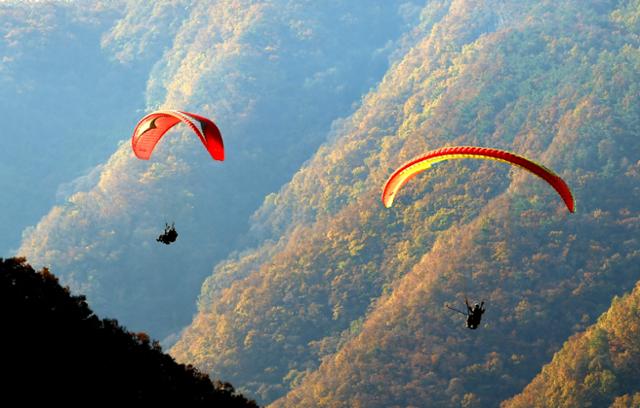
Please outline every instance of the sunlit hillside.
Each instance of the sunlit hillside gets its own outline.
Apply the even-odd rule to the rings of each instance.
[[[247,229],[249,215],[258,208],[265,195],[280,188],[327,138],[334,120],[350,114],[364,93],[377,83],[387,69],[392,53],[404,46],[395,42],[418,18],[418,11],[383,1],[333,1],[310,4],[293,1],[228,1],[191,1],[127,2],[123,16],[102,37],[102,47],[123,64],[149,63],[148,58],[156,58],[146,85],[147,109],[170,108],[192,111],[208,116],[220,126],[226,146],[226,162],[213,162],[193,134],[179,129],[160,143],[149,163],[134,159],[127,139],[97,172],[94,183],[49,211],[36,226],[26,231],[19,253],[28,257],[33,264],[54,266],[64,282],[86,294],[99,313],[118,315],[124,324],[163,337],[187,325],[195,310],[195,301],[203,279],[210,274],[214,265],[233,251],[245,247],[240,237]],[[169,248],[154,241],[165,223],[174,221],[181,238]],[[121,122],[130,119],[121,116],[110,120]],[[126,122],[131,130],[136,123]]]
[[[562,348],[521,393],[501,406],[506,408],[529,407],[571,407],[594,406],[635,407],[640,405],[640,385],[637,380],[640,372],[640,285],[637,285],[632,293],[620,298],[614,298],[612,306],[606,313],[599,317],[597,322],[586,331],[571,337]]]
[[[586,328],[609,307],[611,298],[630,289],[638,279],[639,147],[636,137],[640,114],[637,1],[527,1],[511,2],[458,0],[430,2],[424,7],[410,46],[352,116],[340,123],[333,136],[278,194],[270,195],[253,218],[252,231],[266,242],[219,265],[203,286],[197,315],[171,353],[206,370],[223,373],[261,402],[282,406],[399,406],[493,406],[519,392],[572,334]],[[516,151],[557,171],[571,186],[577,199],[577,214],[570,214],[550,186],[523,171],[499,164],[474,161],[442,163],[407,184],[391,210],[384,210],[379,199],[382,185],[393,169],[414,156],[443,145],[484,145]],[[488,310],[481,331],[466,331],[461,317],[445,308],[445,303],[461,304],[464,296],[487,300]]]
[[[82,293],[100,316],[116,317],[125,328],[161,339],[175,360],[231,382],[241,394],[272,407],[405,407],[586,406],[633,406],[639,399],[635,314],[640,276],[640,0],[328,0],[163,0],[122,2],[4,3],[0,6],[1,100],[11,107],[3,114],[13,140],[3,154],[1,183],[11,198],[0,214],[11,229],[0,248],[16,245],[10,236],[25,228],[18,253],[35,266],[50,266],[71,291]],[[514,152],[554,171],[570,185],[577,206],[573,214],[548,184],[524,169],[501,162],[467,159],[440,162],[407,182],[389,209],[381,204],[382,185],[401,164],[430,150],[455,145],[485,146]],[[129,139],[138,119],[155,109],[179,109],[211,117],[223,134],[226,161],[214,161],[187,126],[178,125],[161,141],[148,162],[134,157]],[[463,309],[465,300],[484,301],[487,309],[478,331],[467,330],[463,316],[445,306]],[[180,237],[171,246],[155,242],[165,224],[174,222]],[[34,142],[39,126],[29,110],[56,132],[44,145]]]

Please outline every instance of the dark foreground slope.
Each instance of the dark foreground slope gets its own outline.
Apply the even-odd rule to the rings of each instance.
[[[611,308],[598,319],[597,323],[584,332],[573,336],[525,389],[522,393],[504,403],[503,407],[513,408],[526,407],[576,407],[597,406],[636,407],[640,406],[640,318],[640,283],[633,292],[621,298],[615,297]]]
[[[210,381],[208,377],[189,366],[178,364],[169,356],[162,352],[157,342],[151,342],[147,334],[126,332],[115,320],[99,319],[88,306],[83,296],[72,296],[67,288],[60,287],[57,278],[46,269],[36,273],[21,257],[4,260],[0,258],[0,318],[2,322],[0,345],[3,354],[1,368],[3,380],[1,402],[24,403],[42,401],[65,404],[83,403],[90,406],[94,402],[106,402],[131,403],[135,402],[173,404],[177,406],[200,404],[229,407],[256,407],[255,403],[236,393],[230,384]]]

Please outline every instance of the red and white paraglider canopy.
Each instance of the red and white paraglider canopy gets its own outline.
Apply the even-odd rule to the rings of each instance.
[[[174,110],[163,110],[150,113],[139,121],[134,130],[132,137],[132,149],[137,158],[144,160],[149,159],[156,145],[166,132],[179,122],[183,122],[192,129],[200,139],[212,158],[220,161],[224,161],[224,148],[221,134],[217,126],[210,120],[202,116],[192,113]]]

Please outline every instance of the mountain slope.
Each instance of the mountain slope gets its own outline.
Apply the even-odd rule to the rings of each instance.
[[[521,393],[502,405],[504,407],[564,407],[587,406],[637,406],[640,389],[637,379],[640,374],[640,283],[632,293],[620,298],[616,297],[608,311],[600,317],[596,323],[584,332],[572,336],[556,354],[553,358]]]
[[[125,15],[104,38],[103,43],[122,63],[135,63],[159,55],[148,80],[146,96],[149,110],[157,107],[186,109],[209,116],[220,126],[226,144],[226,162],[213,163],[193,135],[178,128],[158,146],[150,163],[133,159],[128,143],[123,143],[100,170],[97,184],[70,197],[69,201],[52,209],[36,226],[26,232],[19,252],[36,265],[52,265],[59,273],[63,282],[85,293],[100,313],[118,315],[126,324],[163,337],[187,324],[194,311],[194,300],[204,277],[231,251],[242,248],[241,235],[247,230],[247,220],[266,194],[278,188],[309,156],[325,138],[333,120],[351,111],[351,105],[385,72],[394,43],[413,16],[399,13],[397,5],[384,1],[368,2],[338,0],[314,4],[292,1],[226,1],[213,4],[207,1],[142,3],[129,1]],[[181,238],[169,248],[154,241],[166,221],[174,221]],[[173,35],[166,39],[165,27]]]
[[[437,406],[495,404],[521,389],[570,334],[585,327],[608,306],[611,297],[630,287],[638,279],[631,266],[637,261],[639,147],[635,136],[638,120],[638,38],[635,26],[626,23],[628,2],[511,2],[431,1],[423,10],[415,43],[364,100],[362,107],[335,129],[335,134],[278,194],[269,196],[254,219],[253,233],[268,240],[263,246],[223,262],[203,286],[198,314],[171,352],[179,359],[225,375],[263,403],[290,393],[275,406],[421,406],[427,399]],[[485,145],[512,150],[553,168],[569,181],[577,198],[577,215],[568,215],[554,191],[531,176],[495,163],[443,163],[407,185],[392,210],[384,210],[379,202],[380,188],[392,169],[425,150],[447,144]],[[490,300],[487,327],[475,334],[467,333],[442,305],[462,298],[464,293]],[[538,320],[526,319],[529,309]]]
[[[36,223],[54,204],[62,202],[75,190],[87,188],[86,184],[95,183],[94,175],[89,170],[105,160],[129,131],[129,123],[135,119],[135,110],[144,104],[144,81],[151,67],[148,63],[125,66],[111,61],[100,45],[100,36],[120,15],[120,2],[27,2],[9,1],[0,3],[0,91],[0,116],[3,126],[0,138],[3,147],[0,153],[0,187],[4,197],[0,219],[3,230],[0,240],[0,255],[8,255],[18,247],[24,226]]]
[[[257,407],[255,403],[236,393],[229,383],[213,382],[192,367],[176,364],[172,358],[162,353],[158,342],[151,342],[145,333],[130,333],[122,329],[115,320],[99,319],[88,306],[83,296],[71,296],[69,290],[60,286],[56,277],[46,269],[36,273],[24,260],[15,258],[4,260],[0,258],[0,306],[3,328],[0,345],[4,351],[2,368],[3,376],[2,400],[9,405],[42,403],[72,405],[87,404],[96,401],[118,404],[124,400],[146,404],[169,403],[176,405],[215,405],[229,407]]]

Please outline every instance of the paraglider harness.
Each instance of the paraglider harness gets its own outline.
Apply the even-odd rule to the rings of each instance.
[[[455,308],[451,307],[447,304],[446,307],[456,312],[467,316],[466,323],[467,328],[475,330],[479,326],[481,319],[482,314],[485,312],[484,305],[484,299],[480,304],[476,304],[474,308],[471,307],[468,302],[468,300],[465,296],[465,304],[467,308],[467,313],[463,312]]]
[[[165,229],[163,233],[156,240],[156,241],[161,242],[167,245],[168,245],[176,241],[178,234],[176,230],[173,222],[171,226],[169,226],[167,222],[166,224],[165,222]]]

